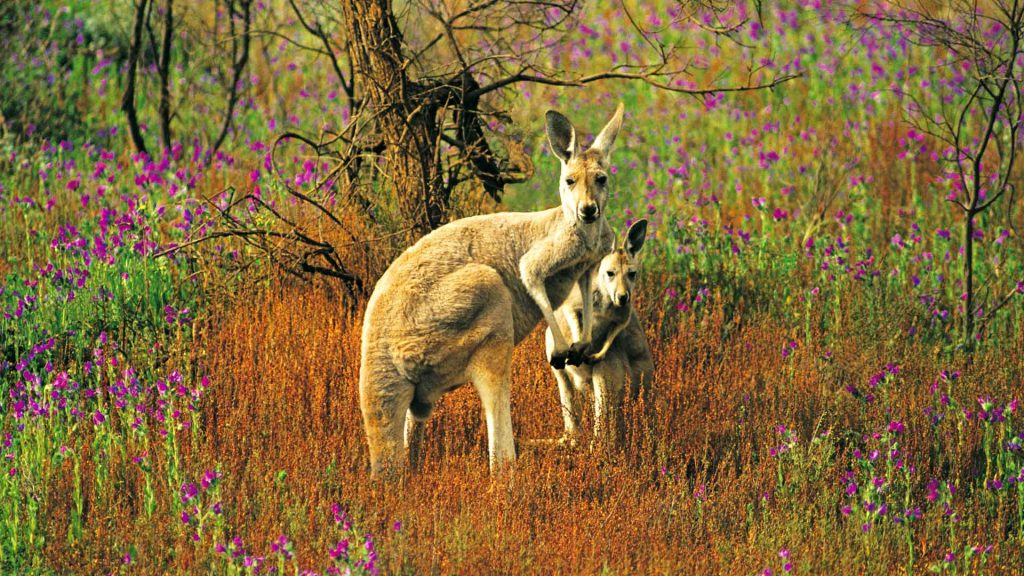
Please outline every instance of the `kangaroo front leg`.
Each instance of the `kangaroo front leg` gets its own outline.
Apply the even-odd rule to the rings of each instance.
[[[591,285],[591,278],[589,273],[585,273],[578,282],[578,288],[582,297],[582,309],[578,318],[574,310],[570,315],[572,319],[568,322],[572,339],[568,354],[567,363],[576,366],[583,364],[586,360],[586,350],[590,347],[593,331],[593,299],[590,293]]]
[[[591,337],[585,337],[583,333],[583,311],[575,310],[569,306],[563,306],[557,310],[564,311],[561,316],[565,318],[565,326],[569,331],[568,335],[570,343],[565,363],[574,366],[579,366],[587,361],[587,350],[590,346]]]
[[[570,342],[566,363],[570,365],[577,366],[581,365],[586,359],[586,351],[589,346],[590,338],[584,338],[582,323],[582,310],[578,310],[564,305],[560,310],[565,320],[565,325],[568,329]]]
[[[580,292],[583,296],[583,302],[581,324],[582,333],[580,342],[588,344],[591,342],[593,334],[593,297],[591,294],[591,277],[589,273],[583,274],[578,283]]]
[[[548,295],[545,284],[546,279],[560,269],[559,262],[551,257],[551,252],[556,248],[546,243],[542,243],[530,249],[521,259],[519,263],[520,278],[528,292],[540,310],[551,332],[553,343],[550,362],[553,367],[560,369],[565,367],[569,352],[569,347],[558,323]]]

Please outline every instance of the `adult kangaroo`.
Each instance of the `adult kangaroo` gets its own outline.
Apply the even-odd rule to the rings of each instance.
[[[512,348],[530,333],[542,318],[553,328],[551,365],[579,364],[590,341],[591,312],[588,306],[581,316],[580,340],[568,343],[553,313],[579,281],[582,293],[590,293],[588,271],[607,253],[615,238],[605,220],[610,150],[623,121],[622,104],[588,150],[583,150],[572,123],[557,111],[546,112],[546,130],[549,146],[562,165],[559,186],[561,206],[538,212],[489,214],[456,220],[427,234],[395,260],[378,282],[368,302],[363,325],[360,376],[360,404],[367,436],[373,475],[400,469],[406,465],[406,420],[411,416],[408,443],[413,450],[437,399],[446,392],[471,381],[480,396],[487,424],[491,473],[514,461],[516,455],[510,410],[510,377]]]

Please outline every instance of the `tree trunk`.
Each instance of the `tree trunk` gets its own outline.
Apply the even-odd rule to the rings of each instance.
[[[161,139],[165,148],[169,150],[171,146],[171,129],[170,124],[171,120],[170,97],[170,68],[173,32],[173,0],[166,0],[165,5],[163,39],[158,67],[160,79],[160,91],[159,112]]]
[[[964,269],[965,288],[964,333],[964,345],[969,351],[973,346],[974,318],[973,256],[974,240],[974,218],[975,214],[973,210],[967,210],[966,217],[964,247],[965,254]]]
[[[138,152],[146,153],[147,151],[138,120],[135,99],[138,58],[141,52],[142,34],[145,20],[147,16],[148,0],[141,0],[136,9],[132,40],[127,71],[128,75],[126,87],[121,106],[127,117],[131,137],[135,147]]]
[[[439,151],[440,129],[437,118],[438,100],[421,85],[409,78],[406,58],[402,52],[402,35],[393,15],[391,0],[341,0],[341,6],[349,39],[349,50],[355,74],[360,80],[366,99],[365,112],[375,119],[383,148],[385,179],[396,195],[403,216],[423,233],[444,224],[448,215],[448,199],[442,176]]]
[[[243,74],[247,67],[249,58],[252,16],[251,9],[252,0],[240,0],[239,5],[239,12],[236,11],[235,4],[233,0],[227,2],[228,22],[232,44],[232,69],[231,84],[229,90],[227,109],[222,127],[209,152],[211,161],[223,143],[233,122],[233,117],[239,98],[239,89]],[[234,21],[236,13],[240,14],[242,18],[242,28],[241,35],[237,33]]]

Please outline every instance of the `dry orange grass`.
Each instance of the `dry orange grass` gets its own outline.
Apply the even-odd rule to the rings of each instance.
[[[544,360],[541,333],[537,331],[515,351],[513,375],[513,418],[520,455],[513,475],[493,481],[487,473],[486,434],[475,392],[468,386],[445,397],[427,428],[426,466],[391,484],[370,481],[357,390],[361,313],[350,314],[332,289],[278,285],[215,313],[199,342],[213,380],[202,416],[203,440],[192,460],[223,463],[226,515],[253,549],[263,549],[282,532],[296,541],[301,566],[324,566],[332,542],[330,506],[335,501],[354,514],[359,528],[374,533],[385,573],[754,573],[781,548],[788,546],[797,562],[841,573],[889,571],[904,561],[900,547],[878,546],[866,557],[856,530],[840,517],[841,475],[850,465],[842,447],[881,418],[904,418],[918,435],[907,438],[906,451],[927,453],[929,443],[922,407],[931,402],[927,387],[939,368],[963,368],[966,399],[982,386],[990,393],[1007,392],[1023,373],[1019,354],[986,354],[968,366],[937,366],[932,352],[917,345],[888,345],[876,334],[851,334],[824,362],[822,346],[801,347],[789,361],[779,353],[786,336],[769,319],[730,326],[713,310],[701,324],[656,313],[646,315],[657,368],[655,398],[649,406],[627,405],[627,431],[622,450],[609,452],[530,450],[523,445],[525,439],[557,436],[561,428],[557,392]],[[776,462],[767,455],[779,423],[797,430],[803,443],[814,433],[832,429],[841,453],[794,490],[778,490]],[[862,383],[888,359],[901,362],[906,383],[894,414],[884,415],[863,407],[842,390],[846,382]],[[940,471],[956,479],[971,474],[978,450],[976,437],[959,449],[958,469]],[[928,541],[938,527],[919,530],[917,557],[937,558],[942,552]],[[985,542],[1000,540],[994,526],[964,526]],[[850,305],[841,322],[854,326],[857,306]],[[647,311],[660,307],[650,293],[640,305]],[[936,464],[919,461],[924,476]],[[393,521],[402,521],[401,532],[391,530]],[[187,554],[171,564],[182,568]],[[1012,344],[1019,351],[1024,337]]]
[[[933,433],[922,410],[933,401],[927,388],[939,369],[963,369],[957,397],[967,402],[984,393],[1008,398],[1022,378],[1023,334],[998,352],[980,352],[972,364],[939,364],[935,351],[916,343],[887,343],[900,311],[890,311],[890,324],[864,333],[863,308],[855,299],[840,312],[833,334],[844,334],[826,362],[818,331],[787,360],[779,350],[793,336],[774,320],[751,313],[745,324],[726,321],[722,308],[710,310],[699,324],[692,315],[662,312],[654,287],[640,300],[657,367],[654,398],[649,405],[628,405],[623,448],[609,452],[530,450],[523,440],[556,436],[562,431],[557,392],[545,362],[540,329],[515,351],[513,375],[513,418],[520,455],[513,475],[492,481],[487,470],[486,435],[476,394],[469,386],[446,396],[427,426],[426,466],[391,484],[370,481],[357,390],[361,312],[347,313],[339,290],[281,283],[213,309],[191,349],[179,353],[204,365],[211,378],[197,433],[182,444],[182,460],[193,478],[220,462],[226,519],[254,554],[268,554],[270,542],[284,532],[295,541],[301,567],[323,568],[336,539],[329,507],[336,501],[355,516],[358,529],[374,533],[384,574],[714,573],[751,574],[762,570],[781,548],[789,548],[799,573],[889,573],[901,571],[906,549],[889,532],[864,538],[857,526],[841,517],[842,475],[851,465],[850,448],[891,418],[908,423],[900,448],[913,456],[921,483],[934,476],[961,483],[976,481],[983,468],[978,429],[965,430],[962,440],[948,426]],[[136,549],[130,573],[155,574],[217,571],[204,545],[194,547],[178,529],[169,502],[160,497],[153,521],[142,514],[142,474],[125,453],[110,454],[110,489],[86,494],[86,544],[69,546],[65,538],[74,476],[66,463],[45,497],[48,565],[59,572],[109,573],[129,546]],[[977,543],[998,543],[991,569],[1009,571],[1020,555],[1000,545],[1015,510],[982,511],[980,502],[958,502],[960,538]],[[780,444],[774,428],[780,424],[796,430],[803,446],[816,433],[831,429],[837,454],[782,469],[784,483],[768,448]],[[888,360],[901,362],[903,380],[892,402],[863,406],[842,389],[848,383],[862,384]],[[934,512],[916,529],[914,547],[919,563],[938,560],[946,551],[945,523]],[[82,485],[93,486],[97,472],[84,455]],[[155,478],[165,477],[166,455],[153,453]],[[663,279],[651,277],[648,286],[663,286]]]

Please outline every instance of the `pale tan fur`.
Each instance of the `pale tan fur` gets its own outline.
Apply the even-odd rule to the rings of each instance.
[[[557,312],[561,329],[571,331],[578,321],[587,300],[593,303],[593,340],[585,365],[552,368],[559,387],[565,429],[564,435],[554,443],[574,446],[578,441],[581,410],[578,394],[589,388],[593,389],[595,408],[594,441],[603,442],[615,438],[621,429],[621,409],[628,383],[631,396],[636,399],[651,386],[654,368],[646,336],[631,303],[637,275],[637,254],[643,244],[647,226],[646,220],[641,220],[631,227],[621,245],[603,258],[598,266],[591,270],[591,294],[586,298],[576,288]],[[546,338],[548,354],[554,349],[550,329]]]
[[[578,281],[588,293],[590,275],[583,274],[601,259],[615,239],[604,218],[610,149],[623,120],[621,104],[589,150],[583,151],[570,122],[555,111],[546,114],[549,145],[562,164],[559,188],[561,207],[533,213],[501,213],[471,217],[452,222],[423,237],[392,263],[375,287],[367,306],[363,326],[360,374],[360,401],[369,447],[372,473],[404,468],[406,447],[415,459],[422,434],[422,422],[442,394],[471,381],[480,396],[488,428],[490,466],[493,471],[515,460],[509,396],[512,349],[543,319],[555,326],[555,311]],[[579,339],[570,346],[560,329],[551,333],[553,364],[564,364],[566,359],[580,362],[592,329],[589,308],[585,306]]]

